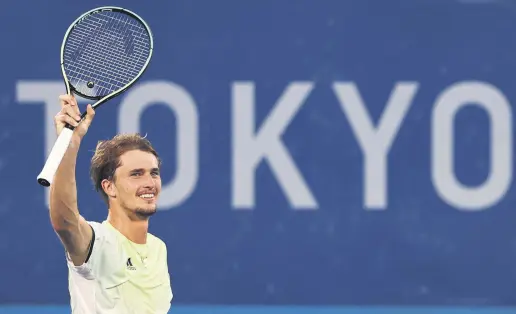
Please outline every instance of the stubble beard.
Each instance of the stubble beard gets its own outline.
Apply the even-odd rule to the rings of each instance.
[[[157,211],[157,207],[155,205],[154,208],[150,209],[140,208],[136,208],[134,211],[137,216],[141,218],[148,218],[154,215]]]
[[[155,203],[153,208],[147,208],[139,207],[127,206],[130,205],[125,203],[121,206],[130,214],[128,215],[133,215],[137,217],[135,218],[142,219],[147,219],[152,216],[157,212],[157,206]]]

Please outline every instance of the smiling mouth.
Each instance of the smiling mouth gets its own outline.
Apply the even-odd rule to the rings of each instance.
[[[146,200],[153,200],[155,198],[155,194],[151,193],[149,193],[145,194],[139,195],[139,198]]]

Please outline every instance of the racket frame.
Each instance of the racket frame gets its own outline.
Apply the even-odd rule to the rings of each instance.
[[[60,61],[62,74],[66,87],[66,91],[69,96],[72,92],[83,98],[98,101],[92,105],[93,110],[110,99],[122,93],[135,83],[143,74],[147,69],[153,53],[154,42],[153,41],[153,35],[149,26],[141,17],[132,11],[121,7],[107,6],[98,7],[84,13],[80,16],[70,25],[65,34],[61,47]],[[66,42],[72,31],[79,23],[81,21],[88,16],[103,11],[121,12],[130,15],[139,21],[145,28],[149,35],[150,42],[149,55],[138,75],[129,82],[122,88],[102,97],[94,97],[88,96],[80,92],[72,86],[66,74],[64,61],[64,57]],[[83,115],[85,115],[84,111]]]
[[[102,6],[90,10],[82,14],[71,23],[66,32],[61,45],[60,60],[62,75],[66,89],[66,93],[70,96],[73,92],[83,98],[97,101],[91,106],[94,110],[109,100],[121,94],[137,82],[142,76],[147,69],[153,54],[154,47],[153,34],[149,26],[144,19],[134,12],[125,8],[112,6]],[[79,92],[71,83],[66,73],[65,68],[64,53],[67,40],[74,28],[85,18],[89,15],[105,11],[121,12],[133,17],[141,23],[149,35],[149,55],[138,74],[130,81],[121,88],[104,96],[92,97]],[[37,181],[41,186],[48,187],[52,184],[53,178],[61,161],[65,154],[71,140],[75,127],[67,123],[59,135],[47,159],[43,168],[37,177]],[[81,116],[82,121],[85,117],[87,112],[85,109]]]

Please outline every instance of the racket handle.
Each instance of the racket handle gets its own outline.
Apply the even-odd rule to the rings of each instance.
[[[52,149],[40,174],[38,175],[37,180],[40,185],[47,187],[51,185],[55,174],[66,152],[71,140],[74,131],[66,127],[61,131]]]

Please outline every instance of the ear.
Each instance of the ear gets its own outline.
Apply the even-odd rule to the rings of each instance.
[[[109,197],[116,198],[116,187],[113,181],[105,179],[101,182],[102,187],[104,191],[108,196]]]

